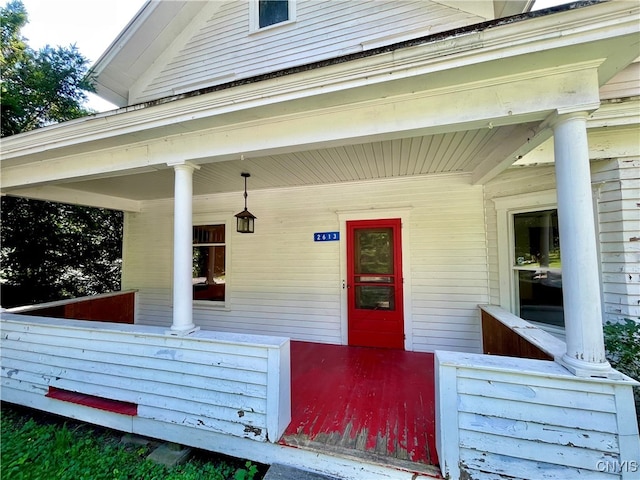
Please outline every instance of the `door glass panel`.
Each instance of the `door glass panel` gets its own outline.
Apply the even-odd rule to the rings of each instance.
[[[370,286],[355,286],[355,301],[357,309],[376,310],[395,310],[395,301],[394,288],[391,286]]]
[[[354,280],[358,283],[393,283],[393,277],[387,276],[356,276]]]
[[[380,228],[378,229],[364,229],[355,231],[355,274],[394,274],[393,251],[393,232],[392,228]]]

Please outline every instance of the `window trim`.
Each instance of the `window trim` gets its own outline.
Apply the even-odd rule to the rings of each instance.
[[[288,0],[288,20],[269,25],[261,28],[259,26],[259,8],[258,4],[259,0],[251,0],[249,3],[249,33],[253,34],[270,30],[291,24],[296,22],[296,0]]]
[[[224,220],[221,216],[214,214],[198,214],[192,216],[192,223],[193,227],[204,225],[225,225],[225,297],[224,301],[200,300],[192,299],[194,309],[205,310],[230,310],[230,294],[232,282],[231,279],[232,275],[230,266],[231,252],[231,238],[234,236],[229,233],[235,228],[235,222],[230,221],[228,215],[224,215]],[[194,244],[192,239],[192,246]]]
[[[519,305],[517,287],[515,280],[514,267],[515,262],[514,253],[515,232],[514,231],[513,218],[515,214],[552,209],[557,209],[557,195],[555,189],[525,194],[494,198],[493,201],[496,209],[497,219],[497,247],[499,287],[499,296],[500,306],[517,315]],[[545,324],[532,322],[544,329]]]

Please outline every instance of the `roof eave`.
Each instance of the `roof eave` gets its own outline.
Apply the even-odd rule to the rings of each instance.
[[[288,99],[302,97],[315,88],[329,89],[350,86],[384,77],[383,70],[388,69],[423,67],[434,60],[443,63],[437,67],[445,70],[448,63],[453,62],[457,68],[464,62],[469,65],[490,61],[496,56],[519,55],[534,47],[536,43],[544,44],[544,48],[559,48],[581,36],[594,35],[583,28],[586,23],[594,20],[591,11],[585,11],[571,19],[563,19],[562,28],[572,29],[572,38],[554,31],[557,19],[534,12],[513,19],[509,22],[501,21],[485,22],[484,29],[479,27],[462,32],[458,30],[446,36],[415,44],[400,44],[371,56],[353,58],[342,57],[332,64],[315,65],[295,71],[275,72],[267,78],[248,79],[240,84],[228,84],[210,89],[200,90],[143,104],[135,105],[74,120],[9,137],[3,138],[3,156],[5,160],[17,159],[55,148],[62,148],[184,121],[185,114],[190,120],[208,115],[214,115],[224,103],[224,92],[236,87],[242,87],[245,101],[233,100],[233,106],[238,109],[247,108],[243,104],[248,102],[255,106],[256,98],[249,93],[254,90],[257,96],[262,91],[260,87],[274,77],[290,77],[292,82],[279,82],[279,88],[269,91],[272,98],[284,94]],[[464,57],[450,58],[452,52],[442,48],[441,43],[452,37],[482,33],[482,48],[463,50]],[[602,14],[609,14],[609,24],[617,19],[624,28],[635,28],[634,35],[638,32],[638,7],[634,7],[635,17],[629,14],[630,10],[612,2],[610,7],[604,4]],[[359,78],[352,72],[349,63],[360,60],[358,72],[367,78]],[[324,68],[331,68],[332,86],[328,85],[322,74]],[[265,105],[276,100],[265,95],[259,95],[261,103]],[[296,86],[297,73],[307,73]],[[532,22],[521,22],[528,19],[536,20]]]

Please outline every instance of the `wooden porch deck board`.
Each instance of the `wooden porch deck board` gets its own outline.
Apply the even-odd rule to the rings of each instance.
[[[292,409],[292,421],[279,442],[284,445],[314,448],[392,463],[405,461],[427,465],[438,465],[435,447],[434,364],[433,354],[380,349],[319,344],[291,341]]]

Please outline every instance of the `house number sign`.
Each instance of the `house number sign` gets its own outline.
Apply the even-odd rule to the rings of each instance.
[[[338,232],[316,232],[318,233],[314,233],[314,241],[316,242],[335,241],[339,241],[340,237],[340,233]]]

